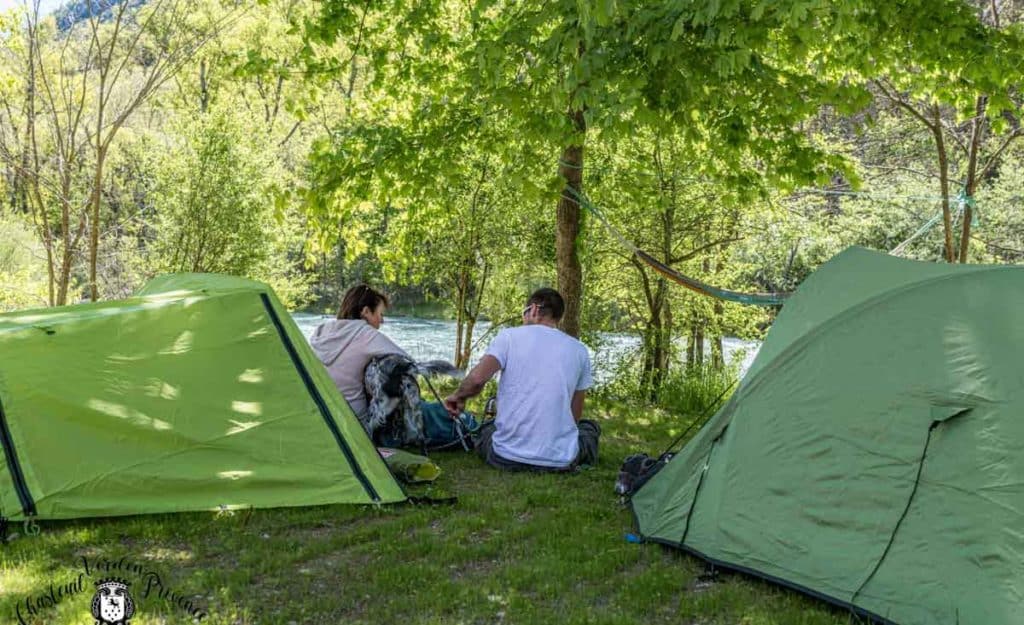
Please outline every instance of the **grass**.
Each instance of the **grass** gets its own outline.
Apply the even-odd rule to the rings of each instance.
[[[82,558],[132,561],[154,571],[175,597],[140,596],[146,583],[139,575],[123,572],[139,605],[133,624],[191,623],[191,617],[168,600],[178,596],[195,602],[208,612],[204,624],[398,623],[409,624],[451,623],[480,624],[548,623],[570,624],[665,623],[692,625],[832,625],[851,623],[850,617],[816,600],[740,575],[723,575],[713,584],[699,582],[704,564],[677,551],[652,544],[634,545],[623,538],[632,528],[631,516],[611,492],[621,458],[636,450],[656,451],[689,423],[658,412],[595,402],[590,411],[604,426],[600,465],[572,476],[503,474],[483,466],[474,456],[453,452],[433,455],[445,471],[438,484],[461,498],[456,506],[330,507],[265,510],[227,514],[199,513],[44,523],[40,536],[19,536],[0,550],[0,620],[15,623],[15,603],[76,579]],[[84,592],[65,599],[25,623],[92,623],[88,605],[95,590],[88,582]]]

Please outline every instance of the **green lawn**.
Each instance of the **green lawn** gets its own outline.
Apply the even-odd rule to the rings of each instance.
[[[696,559],[656,545],[634,545],[623,538],[632,529],[629,511],[620,506],[612,491],[619,463],[632,450],[657,451],[687,424],[666,416],[595,403],[589,414],[601,420],[604,432],[600,466],[569,476],[502,474],[485,467],[473,456],[455,453],[433,454],[444,470],[439,487],[460,496],[456,506],[331,507],[151,516],[43,524],[41,535],[26,538],[20,524],[11,528],[20,535],[0,551],[0,622],[15,622],[15,603],[77,579],[83,555],[92,562],[122,558],[157,573],[165,589],[197,603],[209,613],[204,623],[646,623],[755,625],[846,624],[850,616],[796,593],[738,575],[723,575],[713,585],[697,581],[705,566]],[[145,577],[122,570],[139,605],[133,624],[190,623],[190,615],[153,593],[142,599]],[[93,623],[88,606],[95,589],[91,586],[24,620],[28,623]]]

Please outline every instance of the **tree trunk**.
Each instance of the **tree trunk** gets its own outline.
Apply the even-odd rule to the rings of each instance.
[[[580,336],[580,315],[582,292],[582,271],[577,248],[577,240],[580,230],[580,206],[576,198],[576,194],[582,194],[583,145],[570,145],[563,150],[559,167],[559,172],[566,182],[566,188],[558,199],[557,212],[556,254],[558,289],[565,301],[566,307],[561,326],[566,333],[575,337]],[[571,116],[578,131],[582,134],[585,130],[585,122],[582,110],[572,111]]]
[[[480,283],[475,286],[475,299],[471,299],[472,309],[467,309],[465,331],[463,342],[463,348],[456,365],[459,369],[468,367],[472,355],[474,330],[481,310],[483,296],[489,276],[489,265],[485,260],[481,269],[481,274]]]
[[[940,113],[937,104],[933,109],[933,119],[930,127],[935,141],[939,167],[940,187],[942,202],[944,233],[944,251],[946,260],[951,263],[955,262],[954,248],[952,232],[952,219],[949,198],[949,173],[948,158],[945,146]]]
[[[695,319],[692,333],[693,339],[694,359],[691,363],[697,366],[703,366],[704,362],[704,326],[700,318]]]
[[[465,322],[463,348],[455,364],[457,368],[463,369],[468,367],[471,355],[473,335],[476,322],[476,316],[468,316]]]
[[[826,197],[826,203],[825,214],[831,217],[836,217],[842,215],[842,206],[841,202],[842,196],[834,194]],[[830,187],[834,190],[838,190],[846,186],[845,180],[841,173],[837,173],[832,176],[830,182]]]
[[[696,359],[695,340],[695,327],[691,324],[688,329],[687,336],[686,359],[686,366],[688,367],[692,365]]]
[[[98,245],[100,226],[99,218],[100,214],[101,192],[103,170],[107,148],[106,144],[101,143],[97,144],[97,160],[95,164],[95,169],[91,194],[90,203],[89,260],[89,281],[90,297],[93,302],[99,301],[97,275]],[[101,127],[102,117],[100,123],[97,127]]]
[[[463,334],[465,322],[465,304],[468,279],[467,275],[468,271],[465,267],[462,267],[459,272],[456,289],[456,342],[454,350],[454,363],[457,368],[462,368],[461,356],[463,352]]]
[[[208,107],[209,95],[206,71],[207,73],[206,60],[202,59],[200,62],[199,74],[200,92],[200,112],[205,113]]]
[[[641,374],[642,384],[648,399],[654,400],[664,378],[664,373],[662,366],[664,359],[664,348],[663,344],[664,328],[661,303],[660,298],[656,296],[654,304],[651,308],[649,317],[643,333],[643,358]]]
[[[964,207],[959,254],[959,263],[967,263],[971,234],[971,223],[973,216],[973,208],[971,203],[975,190],[976,184],[978,152],[984,127],[985,112],[987,104],[987,97],[983,95],[977,98],[976,105],[976,115],[973,121],[972,135],[969,148],[968,165],[964,191],[967,201]]]
[[[724,311],[724,304],[719,300],[715,300],[714,305],[714,332],[711,345],[711,366],[716,370],[720,371],[724,369],[724,349],[722,331],[722,318]]]
[[[712,328],[711,353],[711,366],[716,370],[720,371],[724,369],[724,349],[722,333],[724,310],[724,304],[722,300],[715,299],[713,303],[713,308],[711,330]],[[720,276],[723,269],[723,263],[721,255],[724,254],[725,246],[720,249],[720,255],[716,263],[716,274]],[[705,259],[704,263],[705,273],[709,272],[711,265],[710,260]]]

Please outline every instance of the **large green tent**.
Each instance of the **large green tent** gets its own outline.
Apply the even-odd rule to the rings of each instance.
[[[225,276],[187,273],[154,279],[135,297],[124,300],[0,314],[0,514],[10,519],[56,519],[213,509],[402,501],[406,497],[289,315],[266,284]]]
[[[748,573],[818,596],[880,621],[905,625],[1004,625],[1021,622],[1024,595],[1024,267],[953,265],[911,262],[853,247],[820,267],[786,303],[756,359],[733,396],[708,424],[631,499],[640,532],[646,539],[678,547],[718,565]]]

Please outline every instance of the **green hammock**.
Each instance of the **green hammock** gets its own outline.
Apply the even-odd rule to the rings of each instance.
[[[653,257],[627,240],[608,222],[600,211],[584,196],[571,187],[566,187],[576,198],[566,198],[575,201],[595,215],[598,219],[621,244],[628,249],[638,258],[644,262],[661,275],[684,287],[701,294],[723,300],[747,305],[770,306],[782,305],[790,293],[744,293],[712,286],[694,278],[685,275]]]

